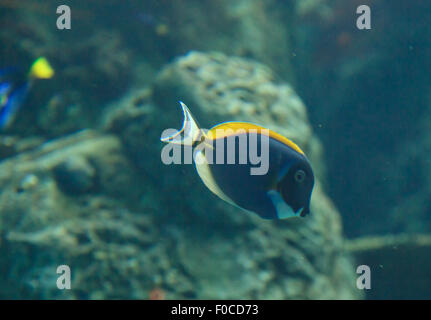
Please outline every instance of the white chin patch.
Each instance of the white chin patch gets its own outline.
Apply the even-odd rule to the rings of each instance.
[[[287,204],[284,201],[278,191],[272,190],[271,190],[267,192],[267,193],[276,209],[278,218],[280,219],[284,219],[286,218],[299,216],[300,211],[301,212],[302,208],[298,209],[298,211],[294,212],[292,208]]]

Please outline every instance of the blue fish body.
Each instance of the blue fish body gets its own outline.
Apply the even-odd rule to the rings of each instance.
[[[12,120],[17,112],[24,101],[29,91],[30,87],[29,80],[19,86],[14,87],[9,83],[0,83],[0,128],[6,128]]]
[[[26,74],[24,73],[22,69],[15,67],[7,67],[0,70],[0,129],[3,129],[11,123],[16,113],[25,100],[30,88],[30,80]]]
[[[212,161],[209,165],[212,177],[215,183],[223,193],[229,197],[232,202],[241,208],[256,213],[261,217],[265,219],[281,219],[281,210],[277,209],[285,202],[277,190],[277,185],[284,184],[283,179],[291,168],[301,166],[303,170],[307,172],[312,179],[310,183],[314,183],[311,168],[305,156],[297,152],[280,141],[270,137],[268,150],[269,154],[268,172],[263,175],[250,175],[250,169],[252,166],[249,160],[243,165],[234,165],[228,164],[226,155],[228,154],[227,141],[228,137],[222,137],[224,150],[225,159],[222,164],[217,164],[215,157],[216,152],[213,153]],[[304,211],[304,216],[308,211],[309,193],[303,192],[303,196],[299,192],[289,204],[292,210],[286,210],[293,213]],[[238,143],[236,143],[234,153],[238,155],[240,152]],[[257,150],[261,150],[260,139],[257,142]],[[248,133],[242,133],[237,136],[248,135]],[[294,186],[292,186],[290,192],[294,192]]]
[[[7,83],[0,83],[0,97],[6,97],[8,94],[11,88],[11,84],[6,82]]]

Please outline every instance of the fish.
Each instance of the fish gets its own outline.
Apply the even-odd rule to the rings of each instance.
[[[8,67],[0,70],[0,129],[7,128],[12,123],[17,112],[23,103],[33,84],[36,79],[49,79],[53,77],[54,71],[48,61],[45,57],[38,57],[32,64],[27,74],[22,74],[18,68],[12,67]]]
[[[138,20],[144,24],[148,27],[149,27],[159,36],[166,36],[170,31],[169,26],[165,23],[162,22],[157,18],[155,16],[145,12],[138,12],[136,16],[137,16]]]
[[[208,189],[223,200],[245,211],[256,214],[264,219],[273,220],[297,217],[304,217],[310,213],[310,202],[314,184],[314,174],[310,162],[303,151],[293,142],[280,134],[259,125],[247,122],[229,121],[216,125],[208,130],[201,129],[186,105],[180,101],[184,119],[181,130],[172,129],[164,131],[161,136],[160,141],[170,144],[191,147],[196,170],[199,176]],[[260,152],[261,159],[267,156],[267,170],[258,174],[252,174],[257,162],[252,160],[252,152]],[[247,149],[245,157],[240,151]],[[235,152],[232,158],[230,152]]]

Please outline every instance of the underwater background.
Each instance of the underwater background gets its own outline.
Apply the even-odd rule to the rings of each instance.
[[[18,108],[7,120],[0,133],[0,299],[431,299],[431,2],[395,0],[117,0],[70,1],[0,0],[0,70],[24,69],[21,79],[5,80],[0,88],[2,108],[19,96],[10,94],[32,81]],[[177,101],[185,101],[205,129],[224,121],[238,120],[259,123],[292,139],[304,150],[313,165],[316,181],[311,203],[311,214],[305,218],[269,221],[244,212],[218,199],[202,184],[192,165],[164,165],[160,160],[162,130],[181,126],[182,116]],[[55,73],[45,79],[28,79],[26,73],[37,57],[46,57]],[[57,266],[69,265],[72,279],[70,291],[57,288]],[[357,266],[368,265],[371,271],[371,289],[362,290],[357,288]],[[360,4],[371,7],[371,30],[359,30],[356,24]],[[59,5],[71,7],[71,29],[58,30]]]

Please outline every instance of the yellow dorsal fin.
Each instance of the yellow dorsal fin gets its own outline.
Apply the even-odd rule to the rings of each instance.
[[[51,78],[54,74],[54,70],[53,69],[46,58],[44,57],[39,57],[39,58],[35,60],[31,67],[29,72],[29,76],[32,78],[41,79],[47,79]]]
[[[273,131],[258,125],[252,123],[244,122],[226,122],[215,126],[209,130],[207,134],[209,138],[214,140],[219,138],[223,138],[235,134],[237,131],[242,130],[248,132],[251,130],[257,130],[258,133],[264,134],[288,146],[300,154],[305,155],[303,151],[293,142],[285,137]]]

